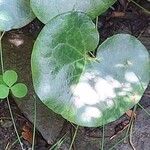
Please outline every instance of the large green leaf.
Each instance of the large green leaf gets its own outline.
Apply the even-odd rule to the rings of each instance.
[[[36,93],[45,105],[68,120],[74,123],[82,126],[93,127],[99,126],[113,121],[117,119],[136,104],[140,99],[144,91],[148,84],[150,78],[149,73],[150,68],[149,55],[145,48],[135,37],[125,34],[118,34],[106,40],[97,50],[97,59],[90,61],[86,54],[89,50],[94,50],[98,42],[98,34],[93,24],[84,14],[71,13],[59,16],[51,20],[44,28],[37,39],[35,43],[32,55],[32,67],[33,81]]]
[[[116,2],[116,0],[31,0],[31,6],[33,10],[36,15],[43,23],[47,23],[49,21],[54,17],[60,14],[70,11],[75,10],[73,11],[78,11],[87,13],[92,19],[96,18],[96,17],[106,11],[110,6]]]
[[[16,28],[20,28],[24,26],[34,19],[34,16],[31,10],[30,5],[30,0],[0,0],[0,31],[8,31],[8,30]]]

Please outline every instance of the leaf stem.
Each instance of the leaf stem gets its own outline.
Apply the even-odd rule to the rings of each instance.
[[[133,129],[134,120],[132,118],[132,121],[130,127],[129,139],[129,143],[130,143],[132,149],[135,150],[136,150],[133,143],[132,139]]]
[[[105,128],[103,124],[102,138],[101,146],[101,150],[105,149],[104,148],[104,144],[105,136]]]
[[[128,0],[128,1],[133,3],[140,8],[145,12],[149,14],[150,14],[150,11],[149,11],[137,3],[133,0]]]
[[[96,28],[98,31],[98,25],[99,17],[96,17]]]
[[[13,115],[12,110],[10,104],[9,98],[8,97],[6,98],[9,110],[11,118],[14,128],[15,131],[19,142],[22,150],[24,150],[23,145],[22,143],[19,135],[17,129]],[[2,37],[4,36],[5,32],[1,33],[3,34],[0,33],[0,57],[1,61],[0,59],[1,65],[1,69],[3,75],[4,73],[4,63],[3,58],[2,43]]]
[[[1,66],[1,71],[3,75],[4,71],[4,66],[3,61],[3,57],[2,44],[2,37],[4,36],[5,32],[2,32],[2,35],[0,31],[0,52]]]
[[[145,111],[145,112],[149,117],[150,115],[150,113],[139,103],[138,102],[138,106]]]
[[[137,105],[135,105],[132,112],[129,124],[126,134],[125,138],[126,137],[127,138],[128,133],[129,135],[129,143],[131,146],[133,150],[135,150],[134,146],[132,142],[132,135],[133,131],[132,133],[134,119],[134,115],[137,108]]]
[[[7,102],[10,114],[14,128],[15,131],[19,142],[22,150],[24,150],[23,145],[22,143],[19,135],[17,129],[13,115],[12,110],[10,104],[8,96],[6,99],[7,99]]]
[[[33,135],[32,142],[33,140],[32,145],[32,150],[34,150],[35,141],[36,127],[36,111],[37,109],[36,104],[36,99],[34,95],[34,122]]]
[[[58,146],[56,145],[61,145],[62,144],[64,140],[66,135],[67,135],[67,133],[63,135],[60,139],[61,140],[59,140],[48,150],[53,150]]]
[[[79,126],[77,126],[72,140],[71,145],[70,144],[69,150],[71,150],[76,137]]]
[[[124,141],[128,138],[129,138],[130,146],[131,144],[132,149],[134,149],[134,146],[132,142],[132,134],[136,132],[132,130],[133,128],[133,119],[135,111],[136,111],[137,105],[135,105],[133,110],[131,118],[129,124],[128,128],[125,134],[125,137],[122,139],[109,149],[109,150],[113,150],[117,145]],[[129,132],[130,132],[130,133],[129,134]]]
[[[7,149],[7,150],[11,150],[12,147],[16,144],[17,144],[18,140],[18,137]],[[22,137],[23,136],[20,136],[20,140]]]
[[[126,136],[125,134],[125,137],[119,141],[108,150],[113,150],[116,146],[122,142],[128,137],[130,136],[128,135]],[[135,133],[135,131],[132,132]]]

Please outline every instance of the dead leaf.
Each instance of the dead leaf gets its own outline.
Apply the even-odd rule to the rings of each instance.
[[[134,119],[135,117],[136,119],[136,113],[131,110],[128,110],[126,113],[127,116],[131,118],[133,114]]]
[[[33,139],[33,134],[29,125],[27,123],[23,126],[22,131],[23,129],[22,134],[23,139],[24,139],[30,143],[32,144],[33,140],[32,137]]]
[[[114,11],[111,16],[113,18],[124,17],[125,15],[125,13],[124,12],[120,12]]]
[[[114,139],[117,135],[124,131],[129,125],[129,120],[126,120],[122,122],[117,125],[116,124],[114,136],[113,134],[110,138],[110,140]]]

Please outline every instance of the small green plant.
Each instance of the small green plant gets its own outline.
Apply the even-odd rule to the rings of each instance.
[[[8,97],[10,90],[14,96],[20,98],[24,97],[27,93],[27,86],[26,88],[25,84],[19,83],[15,84],[17,80],[18,77],[16,72],[12,70],[7,70],[9,71],[4,72],[3,59],[2,53],[3,55],[1,41],[5,31],[8,31],[12,29],[20,28],[24,26],[33,20],[35,17],[30,7],[30,2],[29,0],[23,1],[25,0],[10,0],[4,1],[6,0],[1,0],[0,5],[1,12],[0,15],[0,51],[1,61],[2,75],[0,75],[0,99],[4,99],[4,98]],[[3,31],[2,35],[1,36],[1,31]]]
[[[6,70],[8,71],[4,72],[4,74],[0,76],[0,99],[6,99],[4,98],[8,97],[10,90],[11,92],[15,97],[20,98],[24,97],[27,93],[27,88],[25,84],[21,83],[16,83],[17,81],[18,76],[16,72],[12,70]]]
[[[0,53],[1,71],[2,75],[0,75],[0,99],[2,99],[6,98],[10,114],[16,134],[22,150],[24,149],[18,132],[17,129],[11,108],[11,107],[8,96],[10,91],[11,91],[13,95],[19,98],[20,98],[24,97],[27,93],[27,88],[25,84],[19,83],[15,84],[15,83],[17,80],[17,73],[11,70],[5,72],[3,56],[2,43],[1,45],[3,34],[4,36],[5,31],[10,31],[8,30],[20,28],[26,25],[34,19],[35,17],[30,7],[30,0],[1,0],[0,3]],[[1,33],[2,31],[2,35]]]

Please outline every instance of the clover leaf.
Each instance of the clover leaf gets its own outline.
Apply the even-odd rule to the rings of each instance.
[[[15,84],[15,85],[11,87],[11,90],[14,96],[20,98],[24,97],[27,93],[27,88],[25,84],[22,83],[19,83]]]
[[[3,99],[7,97],[9,93],[9,87],[5,86],[7,85],[0,84],[0,98]]]
[[[15,83],[17,82],[18,76],[16,72],[12,70],[10,70],[6,71],[3,75],[3,81],[10,87]]]
[[[20,98],[24,97],[27,93],[28,89],[27,91],[27,86],[25,84],[21,83],[14,84],[17,82],[18,76],[16,72],[12,70],[8,70],[2,75],[0,75],[0,99],[2,99],[6,98],[9,94],[10,90],[14,96],[18,98]]]
[[[0,84],[4,84],[3,77],[4,76],[0,75]]]

